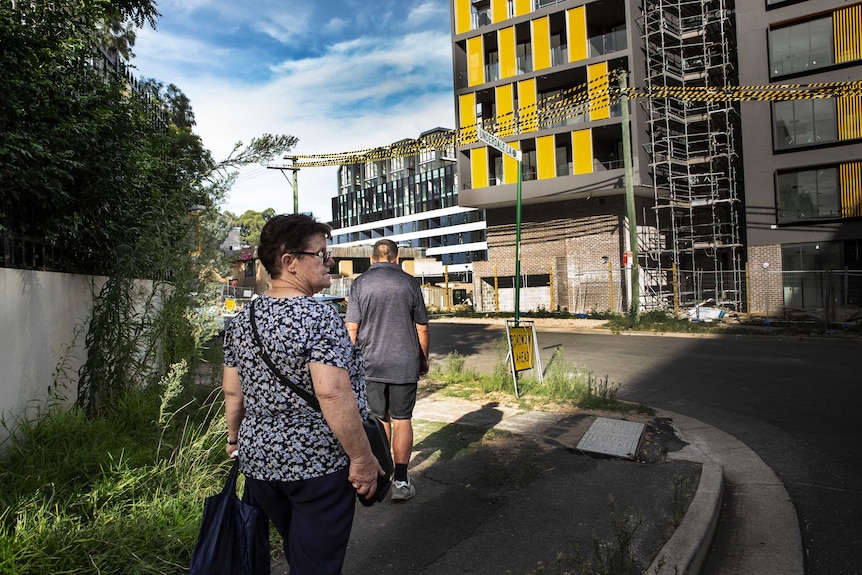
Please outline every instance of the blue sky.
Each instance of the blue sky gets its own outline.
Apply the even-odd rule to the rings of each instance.
[[[418,135],[434,127],[454,128],[454,116],[448,0],[330,0],[254,0],[247,2],[223,0],[159,0],[157,30],[141,29],[134,48],[136,75],[176,85],[190,98],[197,124],[195,130],[217,159],[225,158],[237,141],[245,142],[262,133],[286,134],[298,137],[297,154],[329,153],[376,147]],[[244,169],[222,208],[235,213],[272,207],[277,212],[293,211],[292,189],[281,172],[255,166]],[[299,171],[299,208],[325,221],[331,219],[331,198],[337,194],[336,168],[306,168]]]

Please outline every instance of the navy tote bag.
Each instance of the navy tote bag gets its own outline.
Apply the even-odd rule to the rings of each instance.
[[[235,459],[226,484],[220,493],[205,499],[202,521],[197,542],[192,553],[189,575],[270,575],[270,556],[269,523],[267,516],[249,500],[247,490],[241,501],[236,494],[236,485],[240,461]]]

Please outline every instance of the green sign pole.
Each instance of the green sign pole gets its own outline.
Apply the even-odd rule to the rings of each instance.
[[[477,138],[481,141],[491,146],[517,161],[517,192],[516,215],[516,234],[515,257],[514,299],[514,320],[515,326],[519,326],[520,308],[520,259],[521,225],[522,181],[522,155],[521,151],[514,148],[495,135],[485,131],[481,128],[477,128]]]
[[[514,281],[515,297],[514,304],[515,308],[514,313],[514,318],[515,326],[519,326],[520,306],[520,282],[521,278],[520,267],[521,222],[522,184],[522,160],[518,159],[517,189],[516,216],[516,234],[515,257],[515,276]]]

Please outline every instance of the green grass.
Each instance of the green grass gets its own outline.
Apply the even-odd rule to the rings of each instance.
[[[659,333],[685,333],[708,334],[748,335],[799,336],[822,335],[825,331],[823,321],[773,320],[767,321],[763,318],[755,318],[747,319],[741,316],[719,321],[706,322],[702,321],[691,321],[686,318],[680,318],[663,311],[651,311],[642,314],[636,324],[632,315],[612,315],[603,327],[616,332],[633,331]],[[831,324],[827,327],[830,333],[845,333],[849,335],[862,334],[862,324],[851,325]]]
[[[519,397],[515,397],[514,381],[506,358],[506,345],[504,340],[495,341],[497,357],[492,374],[482,374],[465,367],[465,359],[456,352],[450,353],[446,359],[433,365],[428,377],[434,381],[428,387],[444,395],[474,400],[501,399],[518,402],[523,409],[536,409],[550,404],[591,409],[599,409],[623,412],[633,412],[654,413],[650,408],[617,400],[616,395],[620,385],[609,381],[608,377],[600,378],[565,359],[561,349],[556,349],[546,368],[542,381],[530,372],[519,373],[518,382]]]
[[[2,446],[0,476],[0,573],[14,575],[55,573],[150,574],[182,573],[187,568],[199,527],[204,497],[219,491],[229,466],[223,450],[224,426],[219,389],[180,385],[186,374],[181,363],[157,386],[127,391],[118,406],[101,416],[88,417],[79,409],[49,407],[30,421],[5,422],[7,429],[18,428]]]

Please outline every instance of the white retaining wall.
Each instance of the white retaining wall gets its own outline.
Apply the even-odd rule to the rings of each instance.
[[[78,371],[84,360],[84,335],[92,309],[93,291],[102,285],[104,278],[48,272],[0,268],[0,367],[0,414],[7,424],[44,405],[57,379],[60,383],[59,394],[72,404],[77,394]],[[0,426],[0,443],[7,437],[8,432]]]

